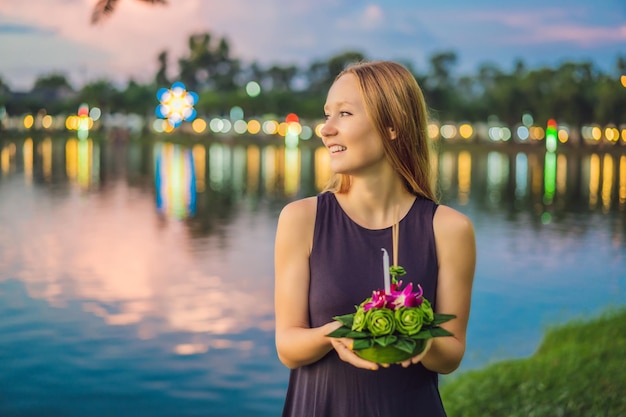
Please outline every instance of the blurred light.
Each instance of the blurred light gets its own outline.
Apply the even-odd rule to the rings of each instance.
[[[99,120],[99,119],[101,116],[101,109],[97,107],[92,107],[89,112],[89,116],[95,121]]]
[[[45,115],[42,119],[41,123],[43,128],[45,129],[49,129],[52,125],[53,121],[53,119],[51,115]]]
[[[489,138],[493,141],[499,141],[503,139],[502,135],[502,131],[500,127],[493,127],[489,128],[488,133]]]
[[[285,120],[287,123],[298,122],[299,122],[299,117],[294,113],[290,113],[286,116]]]
[[[436,124],[432,123],[431,122],[428,126],[428,132],[429,138],[433,139],[437,139],[439,136],[439,128]]]
[[[157,98],[160,103],[155,109],[155,115],[160,118],[167,120],[173,129],[181,125],[183,121],[192,121],[196,118],[197,113],[194,107],[198,100],[198,96],[195,92],[187,91],[182,82],[175,82],[169,90],[162,88],[157,91]]]
[[[260,94],[261,90],[261,89],[260,85],[256,82],[255,81],[251,81],[246,84],[245,90],[246,88],[246,93],[251,97],[256,97]]]
[[[240,119],[233,122],[233,129],[236,133],[241,134],[246,133],[248,128],[247,123],[246,121]]]
[[[441,136],[445,139],[452,139],[456,136],[457,132],[457,130],[455,126],[450,124],[446,124],[441,126],[440,130]]]
[[[569,139],[569,134],[568,130],[564,128],[560,128],[558,131],[558,135],[557,135],[559,142],[564,143],[566,143]]]
[[[312,130],[310,126],[304,125],[301,130],[300,137],[300,138],[304,140],[308,140],[312,137],[313,133],[313,128]]]
[[[524,126],[519,126],[517,129],[517,135],[520,140],[525,141],[529,138],[529,131],[528,127]]]
[[[626,75],[621,75],[620,79],[621,81],[622,86],[626,88]]]
[[[261,128],[261,125],[259,121],[255,120],[250,120],[247,124],[247,129],[248,133],[252,134],[256,134],[260,132]]]
[[[202,133],[206,130],[207,126],[207,125],[206,121],[201,118],[196,118],[192,123],[192,128],[194,132],[198,133]]]
[[[79,106],[77,113],[78,116],[81,117],[87,117],[89,114],[89,106],[85,103],[81,103]]]
[[[322,136],[321,131],[324,126],[324,123],[320,123],[318,124],[317,124],[314,130],[317,137],[322,138]]]
[[[284,137],[287,133],[288,123],[286,122],[281,122],[278,126],[278,133],[279,135]]]
[[[471,125],[466,123],[463,123],[459,128],[459,133],[463,139],[469,139],[473,134],[473,129]]]
[[[602,132],[600,128],[598,126],[594,126],[591,130],[591,138],[596,141],[598,141],[600,140],[602,136]]]
[[[626,128],[622,129],[621,133],[622,141],[626,142]]]
[[[297,122],[289,122],[287,126],[287,132],[286,134],[296,135],[297,136],[301,133],[302,129],[302,126]]]
[[[546,133],[546,150],[549,152],[555,152],[557,145],[557,122],[553,119],[549,119],[547,124]]]
[[[538,140],[543,140],[544,138],[545,132],[543,128],[538,126],[534,126],[530,128],[530,135],[531,139]]]
[[[231,130],[232,126],[232,124],[230,120],[226,119],[222,119],[222,127],[220,131],[222,133],[227,133]]]
[[[263,132],[270,135],[276,134],[278,130],[278,123],[275,121],[271,120],[269,121],[265,121],[262,126]]]
[[[231,108],[229,114],[231,122],[232,121],[240,120],[244,118],[244,112],[242,108],[238,106],[235,106]]]
[[[531,114],[527,113],[524,113],[522,117],[522,124],[527,127],[531,127],[534,122],[534,120]]]
[[[34,123],[34,118],[33,116],[29,114],[30,115],[26,115],[23,120],[23,124],[26,129],[31,129]]]
[[[158,133],[163,133],[164,131],[164,127],[165,121],[161,119],[155,119],[153,123],[153,130]]]
[[[224,123],[222,119],[217,118],[213,118],[209,123],[210,130],[216,133],[221,132],[224,126]]]
[[[617,142],[619,139],[619,131],[615,128],[611,127],[607,127],[605,130],[605,136],[608,141],[613,142]]]

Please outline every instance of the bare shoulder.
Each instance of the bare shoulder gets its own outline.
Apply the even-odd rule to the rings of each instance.
[[[433,221],[433,225],[436,237],[441,237],[445,239],[474,239],[474,229],[471,220],[464,214],[448,206],[443,205],[439,205],[435,213]]]
[[[279,221],[288,223],[297,222],[308,222],[315,219],[317,204],[317,197],[314,196],[294,201],[289,203],[283,207],[280,214]]]
[[[278,221],[277,237],[289,244],[299,244],[302,242],[310,242],[312,245],[312,239],[317,209],[317,197],[314,196],[294,201],[289,203],[282,208]]]

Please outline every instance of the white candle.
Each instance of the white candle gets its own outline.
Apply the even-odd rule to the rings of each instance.
[[[383,262],[384,284],[384,289],[386,294],[390,294],[391,291],[390,286],[389,256],[385,248],[380,248],[383,253]]]

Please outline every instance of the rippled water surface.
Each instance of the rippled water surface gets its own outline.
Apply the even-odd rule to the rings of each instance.
[[[60,138],[18,138],[0,139],[0,415],[127,416],[280,416],[289,371],[276,358],[273,336],[273,239],[278,212],[287,201],[316,193],[327,177],[327,158],[311,143],[292,150],[271,143],[201,142],[136,140],[126,143]],[[458,149],[451,147],[440,150],[436,160],[443,201],[470,216],[476,227],[478,258],[466,358],[459,373],[502,359],[529,356],[536,349],[546,328],[586,314],[599,314],[608,307],[626,304],[626,150],[556,153],[553,160],[536,150]]]

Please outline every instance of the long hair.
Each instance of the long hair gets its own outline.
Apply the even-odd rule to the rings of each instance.
[[[354,74],[359,81],[360,92],[370,119],[382,138],[384,151],[395,171],[400,175],[407,190],[413,194],[437,201],[434,188],[430,157],[430,143],[428,135],[428,115],[425,101],[421,90],[415,78],[407,68],[400,64],[388,61],[371,61],[351,64],[338,74],[335,80],[346,74]],[[344,193],[350,189],[351,180],[348,174],[333,174],[325,190]],[[395,130],[396,138],[392,140],[389,130],[390,126]]]

